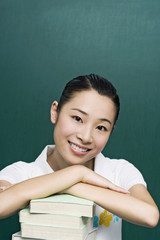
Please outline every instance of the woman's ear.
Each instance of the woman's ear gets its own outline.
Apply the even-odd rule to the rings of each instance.
[[[52,104],[50,112],[50,115],[51,121],[54,125],[56,122],[58,114],[57,110],[58,106],[58,102],[56,101],[55,100]]]

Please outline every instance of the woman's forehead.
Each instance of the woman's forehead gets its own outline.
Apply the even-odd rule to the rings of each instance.
[[[115,106],[113,102],[109,97],[101,95],[97,92],[95,90],[92,90],[88,91],[84,91],[76,93],[64,106],[64,110],[65,108],[67,111],[71,110],[75,110],[77,109],[84,112],[88,115],[93,115],[93,114],[99,118],[104,118],[110,116],[111,118],[111,119],[115,117]]]
[[[76,92],[68,102],[69,103],[73,104],[75,103],[80,104],[84,104],[89,105],[96,102],[98,103],[96,104],[101,103],[101,105],[104,105],[109,104],[114,106],[114,104],[112,100],[113,99],[111,99],[107,96],[99,94],[97,91],[93,90],[87,90],[89,91],[84,91]]]

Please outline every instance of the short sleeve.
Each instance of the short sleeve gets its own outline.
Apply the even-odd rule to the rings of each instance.
[[[125,160],[117,160],[117,164],[118,180],[120,186],[125,189],[128,190],[133,186],[137,184],[143,184],[146,188],[147,186],[147,185],[140,171],[132,164]]]
[[[12,184],[13,184],[26,180],[28,178],[27,173],[28,171],[29,173],[30,164],[20,161],[15,163],[14,163],[6,167],[0,171],[0,180],[4,180],[10,182]]]

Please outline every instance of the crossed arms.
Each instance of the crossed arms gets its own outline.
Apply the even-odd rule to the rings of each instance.
[[[148,227],[154,227],[158,224],[159,218],[159,212],[157,207],[151,196],[145,187],[141,184],[137,184],[130,188],[128,192],[121,188],[115,185],[105,178],[99,175],[93,171],[86,167],[81,165],[75,165],[49,174],[29,179],[20,183],[13,185],[6,181],[0,180],[0,219],[5,218],[13,214],[18,211],[22,208],[28,205],[29,201],[32,199],[45,197],[57,193],[66,193],[91,200],[105,209],[122,218],[127,221],[140,225]],[[135,214],[138,212],[140,214]]]

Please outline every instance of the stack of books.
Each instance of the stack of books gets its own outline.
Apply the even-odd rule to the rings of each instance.
[[[29,208],[22,209],[19,213],[19,220],[21,228],[21,231],[12,235],[12,240],[29,240],[33,239],[50,240],[94,240],[96,236],[96,229],[93,228],[93,220],[94,204],[92,201],[84,199],[67,194],[57,194],[44,198],[31,200]]]

